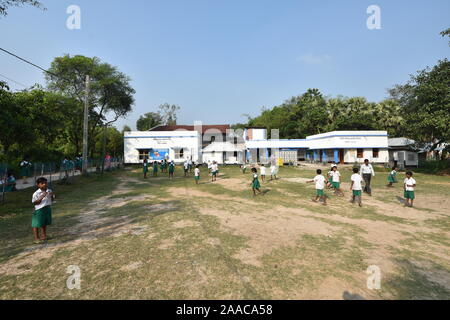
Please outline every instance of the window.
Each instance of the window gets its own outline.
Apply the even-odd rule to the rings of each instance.
[[[373,151],[373,158],[379,158],[379,149],[378,148],[374,148]]]
[[[142,149],[137,151],[139,151],[139,160],[143,160],[147,158],[148,159],[149,154],[150,150],[148,149]]]
[[[184,155],[184,149],[180,148],[182,149],[175,149],[175,159],[183,159]]]
[[[234,157],[237,158],[238,157],[238,153],[236,150],[234,153]]]
[[[328,149],[327,152],[327,161],[331,163],[332,162],[334,161],[334,150],[332,149]]]
[[[357,158],[364,158],[364,149],[357,149]]]
[[[214,142],[215,142],[216,138],[215,136],[211,136],[211,143]]]

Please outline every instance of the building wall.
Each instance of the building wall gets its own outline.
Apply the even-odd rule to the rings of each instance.
[[[153,131],[143,132],[136,131],[132,132],[124,132],[124,160],[126,164],[133,164],[142,163],[143,160],[139,159],[139,149],[169,149],[169,160],[173,160],[177,163],[181,163],[185,159],[175,159],[175,150],[179,148],[184,148],[184,158],[191,156],[193,161],[198,162],[199,158],[199,134],[195,131]]]

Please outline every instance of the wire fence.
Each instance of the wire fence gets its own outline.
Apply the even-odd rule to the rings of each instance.
[[[78,159],[74,161],[66,159],[60,163],[52,162],[38,162],[28,163],[21,167],[17,175],[12,169],[12,166],[5,163],[0,163],[0,204],[4,204],[8,193],[22,190],[34,186],[38,178],[43,177],[47,179],[49,188],[54,189],[54,184],[72,184],[75,180],[75,176],[82,174],[82,160]],[[88,159],[86,175],[101,175],[105,172],[114,171],[123,167],[123,158],[108,158],[104,159]]]

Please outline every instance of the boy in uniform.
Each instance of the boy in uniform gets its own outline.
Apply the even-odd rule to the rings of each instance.
[[[55,196],[51,189],[47,189],[47,179],[43,178],[39,178],[36,182],[38,189],[32,196],[32,202],[35,206],[35,210],[32,217],[32,226],[36,245],[42,242],[47,240],[46,227],[52,223],[52,215],[51,206]],[[40,227],[42,230],[42,238],[39,237],[39,231]]]
[[[410,170],[406,173],[406,177],[404,181],[404,190],[405,206],[413,207],[413,203],[415,198],[415,193],[414,189],[416,186],[416,181],[413,177],[412,178],[413,174]]]

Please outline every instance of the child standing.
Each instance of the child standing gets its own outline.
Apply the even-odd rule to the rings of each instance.
[[[172,160],[169,165],[168,167],[169,177],[170,180],[173,180],[174,174],[175,164],[174,166],[174,161]]]
[[[257,170],[256,168],[252,168],[252,176],[253,178],[252,183],[251,183],[254,196],[257,196],[256,192],[257,190],[260,195],[262,193],[260,189],[260,184],[258,178]]]
[[[260,171],[261,178],[262,182],[265,182],[266,172],[266,168],[264,164],[261,164]]]
[[[200,172],[199,165],[196,165],[195,169],[194,170],[194,175],[195,181],[197,185],[199,184],[200,176]]]
[[[187,159],[186,159],[184,163],[184,177],[186,177],[189,171],[189,163]]]
[[[47,188],[47,179],[43,178],[39,178],[36,182],[38,189],[32,196],[32,202],[35,206],[35,210],[32,217],[32,225],[35,241],[34,239],[34,243],[37,244],[47,240],[46,227],[52,223],[52,213],[51,208],[52,200],[54,200],[55,196],[52,191],[53,190]],[[43,229],[42,230],[42,238],[39,237],[39,228]]]
[[[148,161],[146,157],[143,162],[143,167],[144,179],[147,179],[148,165]]]
[[[217,179],[218,170],[218,166],[216,161],[213,161],[213,163],[211,167],[212,178],[212,182],[216,181]]]
[[[392,169],[392,170],[388,177],[388,183],[387,187],[393,187],[393,183],[397,183],[397,179],[396,176],[397,174],[396,167],[395,165]]]
[[[158,173],[158,163],[159,162],[155,161],[153,163],[153,176],[156,177],[157,177]]]
[[[362,194],[362,183],[363,179],[361,175],[359,173],[359,169],[355,167],[354,169],[353,167],[353,173],[354,173],[351,177],[351,187],[350,189],[353,193],[351,203],[355,203],[355,200],[358,201],[359,206],[362,207],[362,202],[361,198]]]
[[[31,176],[30,171],[32,164],[25,158],[20,164],[20,174],[23,179],[24,179],[23,184],[28,184],[28,177],[30,177]]]
[[[415,192],[414,192],[416,185],[416,181],[413,177],[412,179],[413,174],[411,171],[407,171],[409,172],[406,172],[406,177],[404,181],[404,190],[405,206],[413,207],[413,203],[415,198]]]
[[[323,205],[327,205],[325,192],[324,191],[326,179],[322,174],[322,170],[321,169],[317,169],[316,173],[317,173],[316,177],[312,180],[308,181],[308,183],[313,183],[314,181],[316,188],[316,198],[314,199],[315,198],[311,199],[315,202],[318,202],[319,200],[323,200]]]
[[[344,194],[341,189],[340,186],[340,173],[337,169],[337,165],[332,168],[331,175],[331,184],[335,191],[335,194],[340,196],[344,196]]]

